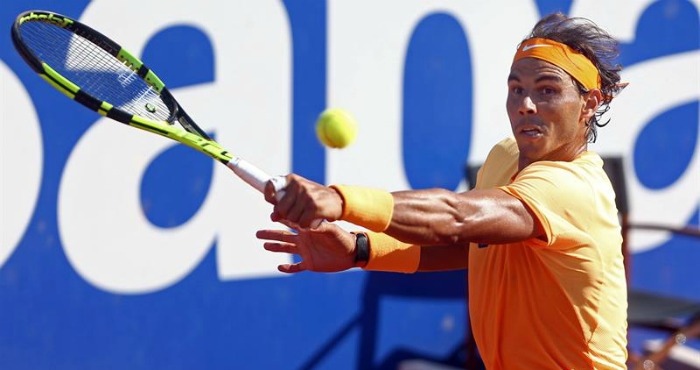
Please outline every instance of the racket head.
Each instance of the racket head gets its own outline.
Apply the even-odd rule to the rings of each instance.
[[[179,105],[160,78],[138,58],[105,35],[74,19],[57,13],[41,10],[31,10],[18,15],[11,30],[12,39],[16,49],[31,68],[50,84],[65,95],[92,110],[117,121],[179,141],[227,164],[231,156],[198,127]]]

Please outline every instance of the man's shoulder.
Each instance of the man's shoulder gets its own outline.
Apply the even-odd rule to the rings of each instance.
[[[520,183],[538,184],[536,186],[542,188],[545,182],[552,185],[551,192],[556,194],[556,190],[563,190],[568,194],[572,192],[580,194],[593,194],[600,190],[601,186],[608,187],[609,182],[605,173],[602,167],[602,160],[598,154],[593,152],[586,152],[571,161],[538,161],[531,164],[519,172],[513,182]]]
[[[508,137],[492,147],[485,161],[481,172],[480,179],[477,183],[477,188],[487,188],[504,185],[508,183],[517,170],[519,151],[514,138]]]
[[[603,162],[600,156],[596,152],[588,151],[581,154],[573,160],[569,161],[538,161],[531,164],[525,168],[522,172],[527,173],[538,171],[539,172],[544,171],[562,175],[569,174],[573,174],[577,176],[585,176],[594,173],[601,173],[603,172],[602,168]]]
[[[519,150],[516,142],[513,137],[507,137],[499,142],[493,146],[488,155],[487,162],[489,158],[498,159],[510,159],[514,158],[517,159],[519,155]]]

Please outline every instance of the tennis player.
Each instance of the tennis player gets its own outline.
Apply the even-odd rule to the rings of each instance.
[[[495,144],[479,173],[475,190],[457,194],[443,189],[393,192],[348,185],[323,186],[293,174],[287,176],[286,195],[276,203],[270,186],[265,197],[275,205],[272,220],[308,227],[314,219],[345,220],[373,231],[351,234],[327,222],[315,230],[300,230],[297,234],[276,230],[262,230],[257,233],[269,251],[300,254],[302,262],[278,266],[282,272],[317,271],[342,271],[356,266],[369,270],[404,272],[430,271],[468,268],[469,309],[474,336],[487,369],[626,369],[626,285],[621,246],[622,238],[614,200],[615,195],[598,155],[586,146],[596,138],[596,130],[614,95],[620,91],[620,66],[612,63],[617,54],[617,42],[591,21],[554,14],[539,20],[529,36],[517,48],[507,80],[508,94],[506,105],[513,136]]]

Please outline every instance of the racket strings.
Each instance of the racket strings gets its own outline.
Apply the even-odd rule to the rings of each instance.
[[[61,75],[75,84],[84,92],[98,99],[106,102],[130,114],[157,121],[167,121],[171,116],[171,111],[163,101],[158,91],[145,82],[138,74],[114,56],[87,39],[55,25],[38,21],[36,22],[25,22],[20,29],[21,35],[28,48],[41,60]]]

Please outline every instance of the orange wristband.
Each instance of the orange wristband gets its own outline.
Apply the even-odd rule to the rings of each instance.
[[[392,194],[383,190],[357,186],[339,185],[330,186],[337,191],[343,199],[343,207],[341,219],[357,225],[365,227],[373,231],[381,232],[387,229],[391,221],[394,203]]]
[[[401,242],[385,234],[368,232],[366,233],[369,243],[369,260],[363,268],[364,270],[411,273],[417,272],[420,262],[420,253],[421,247],[418,245],[413,245]]]

